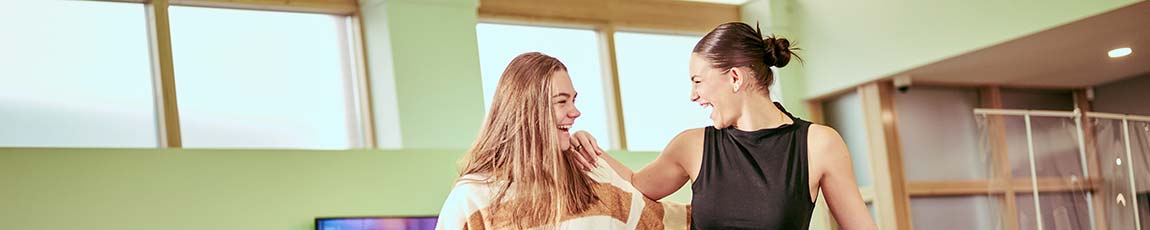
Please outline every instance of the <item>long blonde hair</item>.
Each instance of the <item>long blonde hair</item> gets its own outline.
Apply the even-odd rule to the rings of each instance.
[[[508,217],[509,224],[519,229],[544,226],[554,226],[564,214],[582,213],[590,204],[598,199],[591,191],[592,180],[577,166],[572,154],[564,154],[560,148],[558,135],[556,130],[557,124],[550,101],[552,75],[559,71],[566,71],[566,67],[557,59],[537,52],[522,54],[513,59],[503,73],[496,89],[489,112],[477,139],[471,148],[461,160],[462,169],[459,175],[480,174],[500,183],[492,203],[492,215]],[[509,192],[516,202],[507,202]]]

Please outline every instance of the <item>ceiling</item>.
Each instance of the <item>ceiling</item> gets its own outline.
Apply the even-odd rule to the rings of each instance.
[[[1150,73],[1150,1],[1138,3],[1033,34],[906,71],[894,76],[909,76],[916,82],[946,83],[968,85],[996,85],[1053,88],[1081,88],[1097,85],[1143,74]],[[1109,58],[1107,52],[1111,50],[1123,47],[1131,47],[1134,53],[1120,58]]]

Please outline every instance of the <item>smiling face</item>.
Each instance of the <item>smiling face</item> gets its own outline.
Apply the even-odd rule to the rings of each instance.
[[[559,150],[568,150],[571,146],[570,140],[571,136],[569,131],[574,122],[581,114],[574,104],[577,94],[572,84],[570,77],[566,71],[556,71],[551,77],[550,101],[552,107],[553,115],[557,125],[554,129],[558,132]]]
[[[711,108],[710,118],[716,128],[722,129],[733,125],[738,119],[741,114],[741,107],[743,99],[738,94],[738,89],[747,87],[739,87],[744,82],[737,77],[735,71],[742,72],[742,70],[735,68],[728,70],[719,69],[712,67],[712,64],[700,55],[693,53],[690,59],[689,71],[692,84],[691,99],[694,102],[705,108]]]

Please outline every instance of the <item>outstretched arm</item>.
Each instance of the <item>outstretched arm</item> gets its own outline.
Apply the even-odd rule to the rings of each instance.
[[[586,163],[585,167],[594,167],[593,160],[595,156],[601,157],[622,177],[629,180],[635,187],[647,197],[653,200],[658,200],[673,193],[682,187],[691,178],[684,166],[691,162],[697,163],[698,159],[690,160],[701,156],[702,148],[703,129],[699,128],[684,131],[678,135],[667,145],[663,151],[653,162],[636,172],[619,162],[597,146],[593,137],[582,131],[577,132],[572,139],[574,146],[591,146],[576,148]]]

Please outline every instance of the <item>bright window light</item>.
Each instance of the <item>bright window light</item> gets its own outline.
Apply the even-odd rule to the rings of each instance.
[[[1108,56],[1112,58],[1124,57],[1132,53],[1132,49],[1128,47],[1123,47],[1125,48],[1120,48],[1111,50],[1108,52]]]
[[[0,147],[106,147],[153,148],[158,146],[147,27],[145,19],[145,8],[142,4],[92,1],[53,1],[28,0],[24,1],[5,1],[0,9],[0,30],[3,34],[0,38]]]
[[[349,69],[345,32],[346,18],[329,15],[173,6],[170,9],[174,64],[183,142],[186,148],[263,148],[286,149],[345,149],[360,146],[356,109]]]
[[[503,72],[512,59],[525,52],[540,52],[559,59],[567,68],[574,87],[578,94],[576,104],[582,115],[575,121],[572,130],[585,130],[594,136],[602,148],[606,149],[611,146],[608,127],[606,100],[597,33],[591,30],[495,24],[480,23],[476,26],[484,96],[485,110],[489,110],[494,91]]]

